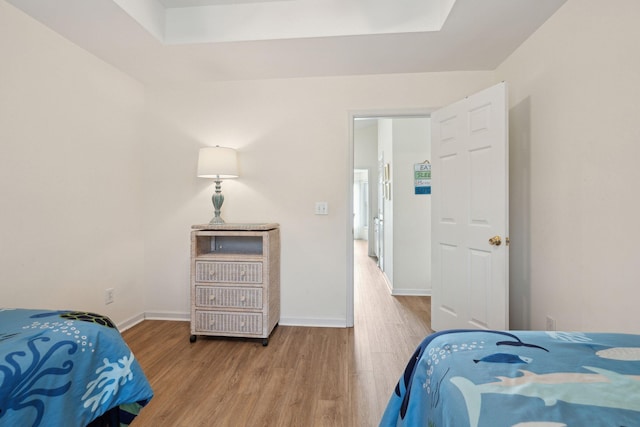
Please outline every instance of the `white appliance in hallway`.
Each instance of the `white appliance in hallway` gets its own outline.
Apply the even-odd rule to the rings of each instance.
[[[353,210],[353,218],[354,238],[357,240],[369,240],[369,172],[365,169],[354,169]]]

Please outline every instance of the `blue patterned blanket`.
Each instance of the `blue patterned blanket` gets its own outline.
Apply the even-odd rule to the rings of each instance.
[[[119,408],[119,417],[122,424],[127,426],[154,394],[134,356],[111,321],[103,316],[85,312],[9,309],[0,309],[0,426],[12,426],[83,427],[112,408]]]
[[[480,427],[546,426],[550,427],[577,426],[640,427],[640,335],[560,332],[452,330],[429,335],[419,346],[409,362],[393,393],[379,426]]]

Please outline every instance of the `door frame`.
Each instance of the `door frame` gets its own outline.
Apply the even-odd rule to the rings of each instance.
[[[353,172],[355,163],[354,146],[354,119],[359,118],[375,119],[380,118],[427,118],[438,108],[421,108],[393,109],[362,110],[354,110],[348,111],[348,130],[349,134],[347,148],[347,165],[348,169],[347,190],[347,197],[348,195],[345,223],[345,231],[348,241],[346,252],[347,267],[346,270],[347,275],[346,280],[347,285],[346,294],[346,327],[354,327],[354,257],[353,242],[354,238],[353,221],[353,200],[354,196],[353,191],[354,179]]]

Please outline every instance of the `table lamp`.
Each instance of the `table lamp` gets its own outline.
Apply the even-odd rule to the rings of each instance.
[[[225,147],[216,146],[201,148],[199,151],[197,176],[203,178],[210,178],[214,179],[215,185],[215,191],[212,197],[214,209],[214,216],[209,224],[224,224],[225,222],[220,215],[220,211],[224,200],[221,190],[221,182],[223,179],[236,178],[238,177],[237,153],[234,149]]]

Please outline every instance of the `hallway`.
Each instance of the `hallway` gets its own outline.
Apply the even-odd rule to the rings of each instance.
[[[353,336],[354,368],[354,376],[357,380],[356,392],[371,394],[366,397],[362,396],[358,399],[359,405],[372,405],[358,417],[358,425],[367,425],[363,418],[370,413],[380,417],[387,403],[390,394],[403,371],[408,359],[425,336],[431,333],[430,324],[430,297],[410,296],[392,296],[383,274],[377,266],[375,258],[367,256],[367,240],[354,240],[354,299],[355,303]],[[375,422],[374,417],[368,422]]]

